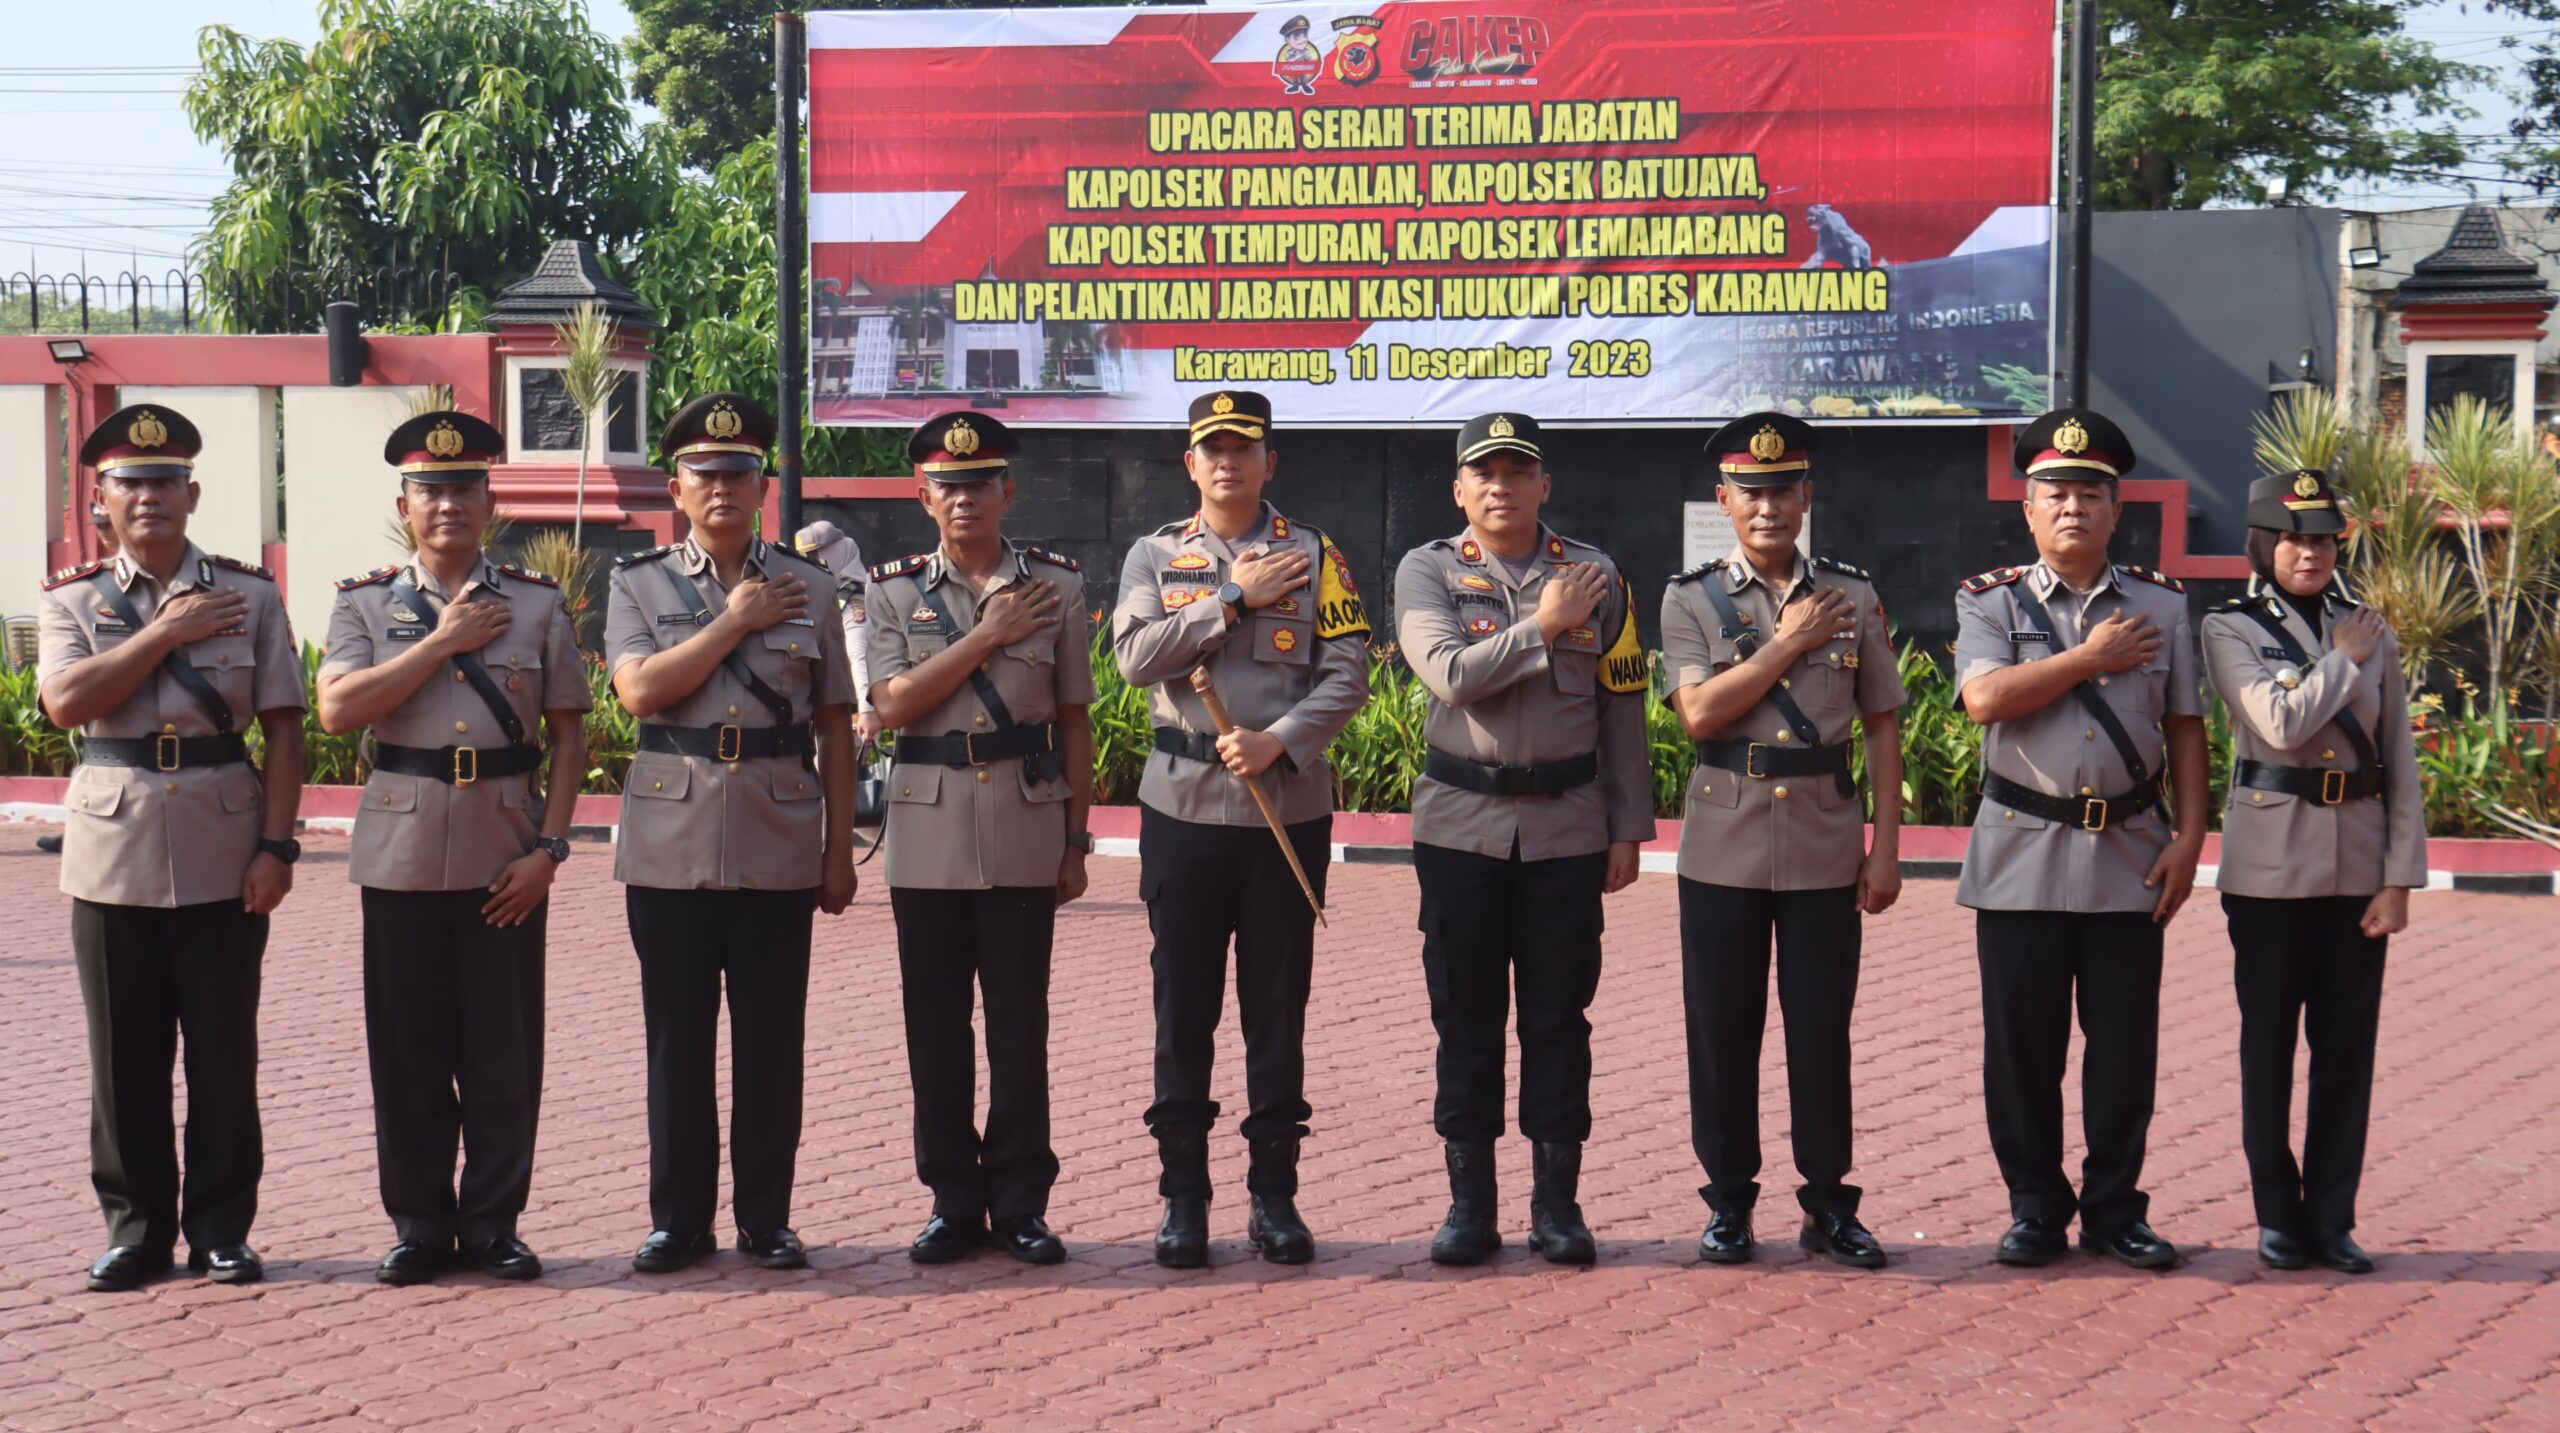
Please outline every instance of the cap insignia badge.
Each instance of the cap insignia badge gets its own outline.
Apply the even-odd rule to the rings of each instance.
[[[2064,421],[2054,432],[2053,445],[2055,450],[2068,455],[2076,455],[2085,451],[2089,445],[2089,434],[2075,417]]]
[[[729,403],[723,401],[716,404],[706,416],[704,422],[705,432],[714,439],[725,440],[734,438],[744,431],[744,420]]]
[[[463,452],[464,440],[458,430],[448,421],[439,421],[426,437],[425,446],[430,455],[438,459],[451,459]]]
[[[2298,476],[2293,484],[2294,494],[2299,498],[2312,498],[2320,492],[2320,483],[2317,477],[2307,472]]]
[[[1515,428],[1506,416],[1495,416],[1487,428],[1488,436],[1495,439],[1506,439],[1515,436]]]
[[[1232,413],[1237,406],[1234,400],[1229,394],[1221,393],[1214,398],[1211,406],[1213,413],[1221,415]]]
[[[127,436],[132,445],[139,448],[152,449],[162,446],[168,440],[168,431],[164,423],[151,411],[146,409],[139,413],[129,426]]]
[[[1748,447],[1750,454],[1756,461],[1764,463],[1777,461],[1786,451],[1785,441],[1772,424],[1765,424],[1750,439]]]
[[[965,419],[956,419],[943,436],[943,447],[946,452],[956,457],[966,457],[977,451],[981,444],[981,438]]]

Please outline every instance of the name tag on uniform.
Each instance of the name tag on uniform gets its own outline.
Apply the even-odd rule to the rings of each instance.
[[[422,626],[416,627],[393,627],[388,630],[388,637],[392,640],[413,640],[425,638],[429,629]]]
[[[2260,648],[2262,656],[2272,659],[2281,660],[2286,659],[2288,654],[2280,647],[2264,646]]]
[[[2013,630],[2008,637],[2014,643],[2049,643],[2053,640],[2051,634],[2040,631]]]
[[[687,613],[661,615],[656,619],[659,625],[681,624],[686,625],[694,624],[697,620],[695,614]]]
[[[119,620],[102,619],[96,622],[95,631],[100,634],[111,635],[128,635],[133,631],[131,627]]]

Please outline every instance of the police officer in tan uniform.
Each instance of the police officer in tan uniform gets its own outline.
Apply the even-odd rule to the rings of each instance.
[[[853,722],[856,737],[865,743],[875,740],[884,728],[870,700],[866,626],[868,573],[857,542],[831,521],[821,520],[804,525],[795,538],[796,551],[823,564],[833,575],[857,701]]]
[[[1113,622],[1115,659],[1128,682],[1148,689],[1155,748],[1141,776],[1141,895],[1149,904],[1156,1021],[1155,1099],[1144,1118],[1158,1141],[1166,1206],[1154,1254],[1168,1268],[1207,1263],[1207,1135],[1221,1107],[1209,1094],[1214,1032],[1223,1006],[1228,941],[1234,939],[1237,997],[1246,1051],[1249,1237],[1269,1262],[1308,1262],[1314,1242],[1294,1204],[1299,1148],[1310,1109],[1304,1098],[1304,1017],[1312,973],[1314,916],[1241,777],[1257,777],[1320,900],[1330,853],[1332,782],[1324,751],[1367,698],[1368,621],[1341,553],[1320,532],[1285,517],[1262,499],[1277,470],[1268,400],[1258,393],[1222,389],[1192,403],[1185,470],[1200,493],[1200,511],[1135,543],[1124,564]],[[1205,666],[1237,731],[1220,736],[1188,678]]]
[[[317,689],[321,725],[334,734],[371,728],[371,773],[354,823],[348,876],[361,890],[365,1008],[382,1197],[397,1239],[376,1270],[383,1283],[418,1284],[460,1261],[500,1279],[532,1279],[542,1265],[515,1230],[530,1189],[541,1084],[547,903],[586,766],[582,718],[592,704],[572,623],[555,579],[493,561],[479,545],[494,508],[486,474],[505,446],[497,429],[464,412],[428,412],[399,425],[386,441],[385,460],[402,474],[397,508],[415,546],[412,560],[339,583]],[[465,1154],[457,1194],[456,1138]]]
[[[670,419],[659,444],[676,470],[668,489],[693,529],[687,541],[620,559],[611,577],[604,647],[617,698],[640,721],[638,750],[626,780],[615,862],[640,963],[649,1059],[652,1230],[632,1260],[643,1273],[679,1270],[711,1252],[720,1154],[714,1082],[716,1023],[725,980],[732,1035],[732,1176],[739,1249],[762,1268],[804,1267],[807,1255],[788,1218],[802,1114],[803,1047],[813,908],[841,914],[856,890],[850,845],[854,759],[851,680],[831,576],[818,564],[754,536],[774,420],[740,393],[714,392],[689,402]]]
[[[865,620],[878,709],[899,734],[888,784],[886,877],[897,928],[919,1179],[933,1192],[934,1212],[910,1250],[916,1263],[950,1263],[988,1240],[1026,1264],[1058,1263],[1066,1252],[1043,1218],[1059,1165],[1051,1145],[1046,1029],[1055,910],[1085,891],[1092,761],[1090,632],[1080,569],[1070,559],[1006,539],[1000,525],[1013,497],[1012,436],[997,420],[965,411],[938,415],[916,428],[909,446],[923,504],[942,537],[936,550],[875,567]],[[988,1099],[984,1134],[974,1125],[973,996],[986,1006]]]
[[[2345,516],[2325,472],[2293,472],[2260,479],[2250,491],[2248,553],[2256,575],[2248,593],[2205,616],[2202,631],[2205,670],[2230,712],[2235,757],[2217,880],[2234,950],[2234,983],[2240,1009],[2242,1139],[2253,1183],[2262,1263],[2297,1270],[2312,1261],[2344,1273],[2370,1273],[2374,1262],[2351,1237],[2364,1154],[2388,937],[2407,927],[2409,892],[2426,882],[2423,798],[2396,642],[2379,613],[2348,598],[2334,583]],[[2309,1036],[2310,1074],[2302,1159],[2297,1163],[2290,1137],[2296,1031]]]
[[[1398,646],[1427,691],[1427,757],[1411,803],[1424,968],[1439,1045],[1434,1126],[1442,1138],[1453,1203],[1430,1251],[1436,1263],[1477,1264],[1498,1249],[1494,1144],[1504,1127],[1505,1020],[1517,982],[1521,1052],[1519,1129],[1533,1144],[1529,1247],[1554,1263],[1591,1264],[1597,1248],[1577,1202],[1581,1147],[1590,1134],[1590,1025],[1585,1015],[1601,974],[1602,897],[1635,881],[1640,844],[1655,833],[1644,706],[1650,676],[1626,581],[1604,552],[1549,531],[1538,516],[1552,491],[1538,423],[1523,413],[1489,413],[1460,428],[1451,496],[1468,520],[1461,532],[1410,551],[1398,567],[1394,595]]]
[[[1712,1263],[1748,1261],[1760,1166],[1759,1071],[1774,937],[1802,1224],[1798,1244],[1851,1267],[1882,1267],[1886,1251],[1856,1217],[1862,1190],[1844,1182],[1852,1163],[1851,1024],[1861,953],[1861,914],[1880,914],[1898,899],[1901,766],[1898,711],[1905,698],[1884,611],[1865,572],[1799,553],[1797,545],[1812,499],[1810,468],[1820,432],[1790,415],[1764,411],[1733,420],[1711,437],[1706,450],[1720,465],[1719,505],[1735,529],[1739,551],[1678,575],[1663,594],[1662,629],[1670,704],[1697,745],[1681,837],[1679,886],[1693,1146],[1709,1181],[1700,1192],[1712,1211],[1698,1253]],[[1870,788],[1877,793],[1873,846],[1865,840],[1864,804],[1850,774],[1852,722],[1863,728]]]
[[[56,573],[40,598],[38,676],[45,715],[84,740],[65,798],[68,817],[59,885],[72,899],[72,940],[87,1019],[92,1087],[91,1166],[112,1245],[87,1274],[91,1290],[128,1290],[167,1270],[181,1232],[189,1244],[189,1267],[221,1283],[255,1282],[264,1266],[247,1242],[264,1161],[256,1091],[258,997],[270,914],[291,889],[303,768],[301,662],[275,580],[262,568],[200,551],[186,536],[199,493],[191,468],[202,442],[192,422],[162,404],[128,406],[99,423],[79,448],[118,538],[118,556]],[[170,1075],[182,1033],[188,1094],[183,1200]],[[265,741],[263,769],[250,763],[243,735],[253,713]]]
[[[1982,800],[1969,840],[1956,899],[1975,910],[1985,1026],[1985,1093],[1991,1136],[2016,1221],[1996,1250],[2000,1262],[2040,1267],[2061,1254],[2075,1212],[2084,1248],[2138,1268],[2173,1267],[2179,1252],[2146,1224],[2148,1201],[2139,1184],[2154,1096],[2164,928],[2191,894],[2208,812],[2204,703],[2184,591],[2174,580],[2108,561],[2107,546],[2121,511],[2117,482],[2136,462],[2132,446],[2114,422],[2083,408],[2049,412],[2019,432],[2012,459],[2027,481],[2023,508],[2041,560],[1968,578],[1958,592],[1957,685],[1968,714],[1984,727]],[[2063,1169],[2062,1092],[2075,995],[2085,1042],[2083,1120],[2088,1150],[2078,1194]]]

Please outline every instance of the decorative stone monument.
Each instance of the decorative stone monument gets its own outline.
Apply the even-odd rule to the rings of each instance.
[[[2444,247],[2417,263],[2387,303],[2400,316],[2399,339],[2406,349],[2406,431],[2412,453],[2423,453],[2428,414],[2465,393],[2511,413],[2520,432],[2531,428],[2536,410],[2536,348],[2545,336],[2548,314],[2559,302],[2536,263],[2507,249],[2497,209],[2476,204],[2463,211]]]
[[[490,470],[500,512],[512,520],[549,524],[570,522],[576,514],[581,443],[588,459],[584,519],[590,529],[622,529],[647,533],[651,543],[673,541],[679,522],[666,491],[666,473],[647,464],[650,342],[659,325],[655,315],[630,288],[608,276],[590,244],[566,239],[553,244],[532,275],[500,293],[486,321],[498,340],[499,420],[509,440],[505,459]],[[619,326],[610,365],[622,374],[611,399],[592,419],[583,418],[565,390],[562,373],[566,359],[555,325],[569,323],[584,302],[593,302]]]

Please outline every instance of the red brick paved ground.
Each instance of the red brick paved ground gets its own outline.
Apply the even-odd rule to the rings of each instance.
[[[101,1227],[85,1183],[85,1073],[79,1005],[52,864],[24,826],[0,830],[0,896],[16,914],[0,942],[11,989],[0,1022],[0,1423],[14,1429],[259,1427],[620,1428],[1194,1428],[2002,1426],[2560,1427],[2560,1095],[2553,900],[2426,894],[2394,960],[2362,1237],[2385,1261],[2374,1276],[2270,1275],[2255,1265],[2237,1136],[2229,957],[2209,895],[2173,929],[2151,1176],[2156,1222],[2193,1254],[2181,1272],[2143,1276],[2076,1257],[2042,1274],[1996,1269],[1988,1248],[2007,1221],[1978,1113],[1976,998],[1967,924],[1947,882],[1914,883],[1902,909],[1871,925],[1858,1028],[1867,1216],[1898,1257],[1881,1275],[1835,1269],[1791,1248],[1777,1067],[1768,1073],[1772,1250],[1750,1269],[1700,1267],[1690,1250],[1703,1218],[1687,1146],[1671,878],[1652,875],[1614,902],[1598,1024],[1598,1137],[1588,1155],[1586,1204],[1605,1246],[1596,1271],[1556,1272],[1519,1248],[1527,1157],[1515,1140],[1502,1151],[1508,1252],[1485,1270],[1439,1271],[1424,1252],[1446,1199],[1427,1122],[1430,1051],[1406,870],[1341,868],[1310,1021],[1315,1123],[1304,1204],[1325,1245],[1312,1268],[1275,1270],[1246,1258],[1239,1144],[1221,1137],[1214,1269],[1176,1274],[1151,1266],[1152,1158],[1139,1126],[1150,1052],[1144,922],[1131,860],[1100,860],[1095,895],[1062,918],[1055,998],[1058,1138],[1066,1172],[1053,1214],[1074,1258],[1037,1272],[991,1257],[941,1271],[913,1269],[900,1252],[925,1209],[912,1177],[887,907],[876,891],[820,934],[799,1226],[817,1247],[809,1273],[762,1274],[731,1256],[673,1278],[634,1277],[624,1259],[646,1227],[638,984],[601,850],[573,862],[553,923],[549,1084],[540,1169],[525,1232],[552,1266],[540,1284],[500,1287],[475,1275],[403,1291],[370,1281],[388,1231],[375,1205],[351,892],[340,839],[319,836],[269,951],[265,1005],[268,1284],[237,1291],[182,1278],[122,1297],[80,1291]],[[1240,1078],[1230,1018],[1219,1070],[1229,1101]]]

